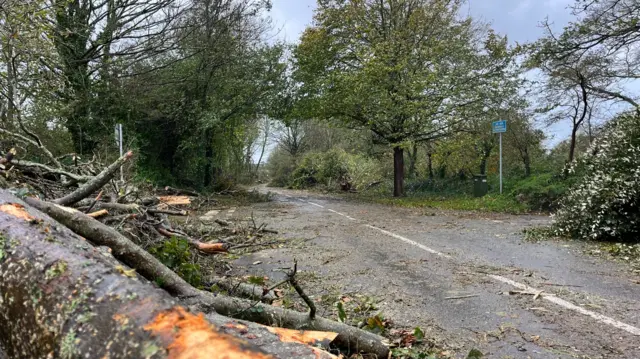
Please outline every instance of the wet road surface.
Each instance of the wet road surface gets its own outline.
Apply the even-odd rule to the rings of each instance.
[[[635,277],[622,265],[583,254],[584,245],[576,242],[556,242],[530,243],[522,240],[522,228],[550,223],[547,217],[445,212],[420,209],[408,209],[356,202],[304,192],[277,189],[276,201],[251,208],[260,218],[289,237],[304,239],[306,246],[263,251],[239,260],[245,264],[260,260],[259,270],[273,274],[279,266],[295,257],[308,270],[318,272],[324,285],[339,286],[344,290],[371,293],[382,299],[381,310],[398,325],[427,327],[427,334],[443,342],[461,357],[471,348],[478,348],[490,358],[640,358],[640,288]],[[239,210],[236,216],[248,215]]]

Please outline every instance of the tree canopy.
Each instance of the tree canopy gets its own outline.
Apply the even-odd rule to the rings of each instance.
[[[408,141],[427,142],[467,128],[474,117],[490,107],[499,107],[505,95],[514,90],[513,51],[508,48],[506,38],[498,35],[483,25],[460,15],[462,1],[424,0],[355,1],[319,1],[312,26],[305,31],[295,51],[295,63],[294,78],[300,82],[301,104],[310,117],[329,119],[337,118],[349,126],[369,128],[374,135],[394,148],[396,185],[394,192],[396,196],[403,195],[403,150]]]

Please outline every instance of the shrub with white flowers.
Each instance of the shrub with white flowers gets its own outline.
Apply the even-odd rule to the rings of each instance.
[[[571,174],[579,174],[580,178],[563,199],[556,214],[555,228],[556,234],[580,239],[603,240],[613,240],[627,242],[640,242],[640,162],[640,114],[625,114],[610,122],[603,130],[602,135],[586,155],[579,159],[569,170]]]

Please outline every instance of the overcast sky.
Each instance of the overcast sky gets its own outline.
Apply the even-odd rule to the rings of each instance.
[[[553,25],[554,30],[559,32],[573,17],[568,7],[575,0],[469,0],[464,10],[474,18],[490,23],[494,30],[499,33],[507,36],[512,43],[521,43],[534,41],[542,35],[540,24],[546,17]],[[271,14],[273,18],[275,27],[279,30],[278,37],[289,42],[296,42],[307,25],[311,24],[314,9],[316,4],[316,0],[273,0],[273,8]],[[565,126],[559,124],[549,128],[545,128],[548,137],[546,144],[550,145],[562,140],[569,134]]]

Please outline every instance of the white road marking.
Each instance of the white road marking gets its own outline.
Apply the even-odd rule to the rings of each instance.
[[[326,209],[329,211],[333,213],[337,214],[353,221],[356,221],[356,219],[349,216],[343,213],[336,211],[332,209]]]
[[[374,229],[392,237],[398,239],[415,246],[428,252],[445,258],[452,258],[452,257],[443,253],[439,252],[412,240],[396,234],[374,226],[366,224],[366,226],[372,229]]]
[[[541,297],[550,302],[565,308],[590,317],[600,322],[625,331],[634,335],[640,336],[640,328],[635,327],[598,313],[592,312],[553,295],[549,295],[542,293]],[[446,258],[451,259],[452,257],[446,254],[439,252],[412,240],[366,223],[365,226],[417,247],[427,252]],[[542,292],[526,285],[498,275],[489,275],[489,277],[522,290],[534,292]],[[355,219],[344,214],[331,209],[326,209],[329,211],[355,221]],[[302,201],[321,208],[325,208],[318,204],[300,199]]]
[[[306,202],[317,207],[324,208],[326,207],[323,206],[313,202],[308,201]]]
[[[602,323],[607,324],[635,335],[640,336],[640,328],[635,327],[603,315],[585,309],[553,295],[547,295],[543,293],[541,297],[546,300],[560,306],[577,312],[590,317]],[[524,291],[539,292],[539,290],[498,275],[490,275],[488,276],[496,280],[513,286]]]

